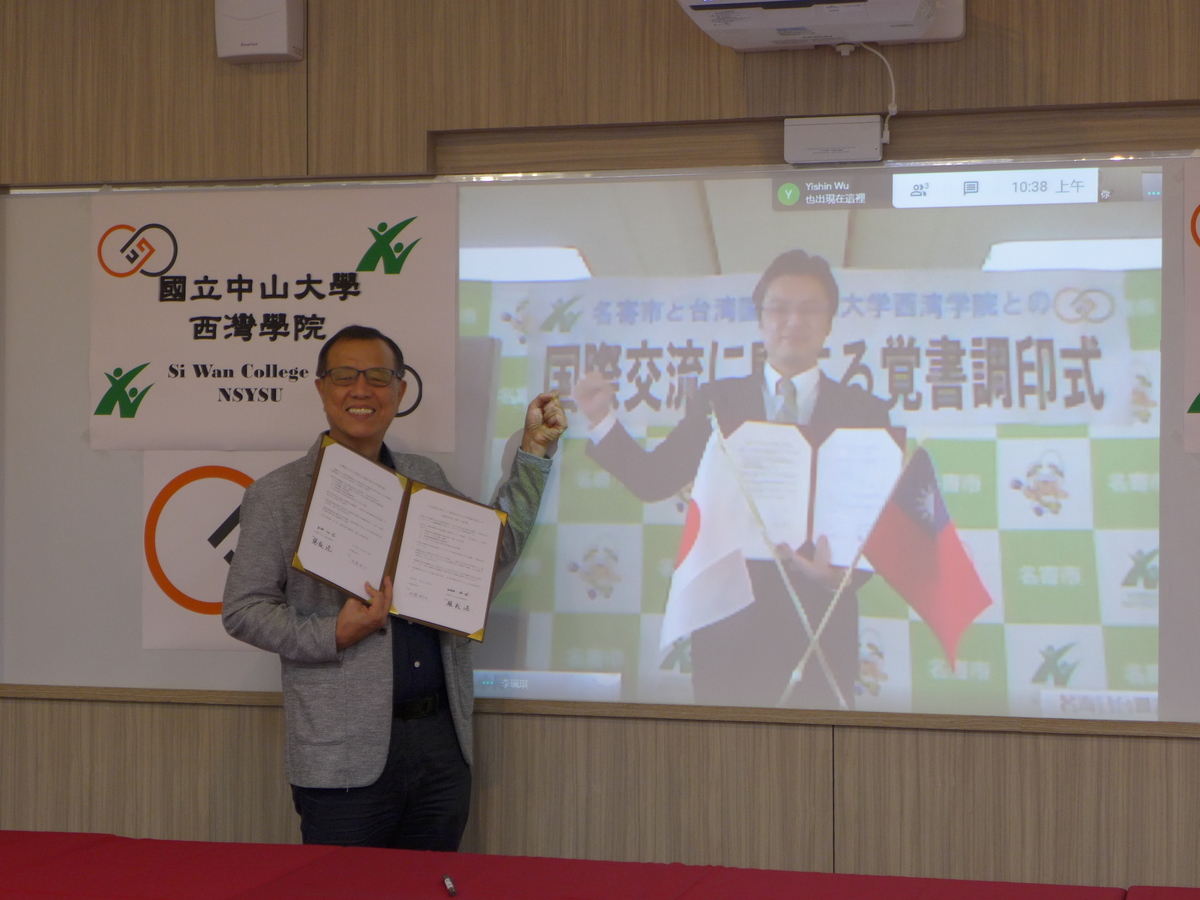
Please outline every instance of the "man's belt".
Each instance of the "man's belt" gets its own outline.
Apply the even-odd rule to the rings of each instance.
[[[393,717],[402,720],[407,720],[425,717],[433,714],[448,704],[447,691],[443,690],[425,697],[400,702],[393,705]]]

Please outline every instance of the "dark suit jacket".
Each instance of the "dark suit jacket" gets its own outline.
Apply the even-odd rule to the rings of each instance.
[[[698,704],[776,706],[786,688],[792,672],[810,641],[774,562],[748,561],[748,568],[756,600],[742,611],[693,633],[691,644],[694,694]],[[723,379],[706,385],[690,402],[681,423],[652,451],[645,450],[619,423],[598,443],[589,445],[587,454],[648,503],[668,498],[693,480],[711,433],[709,413],[713,411],[724,434],[728,435],[744,422],[766,419],[761,374],[743,378]],[[812,417],[802,430],[815,447],[837,427],[887,427],[889,423],[887,403],[855,386],[844,386],[822,375]],[[858,664],[858,611],[854,589],[844,591],[819,641],[844,699],[852,708]],[[837,699],[813,654],[788,705],[806,708],[837,708]],[[828,607],[834,593],[826,585],[799,577],[792,580],[814,632]],[[866,580],[865,572],[851,583],[855,589]]]

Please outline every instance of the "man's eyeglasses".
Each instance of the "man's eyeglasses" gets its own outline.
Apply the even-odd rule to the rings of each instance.
[[[783,321],[793,317],[801,319],[816,319],[832,317],[827,303],[802,303],[796,304],[769,300],[763,305],[761,310],[763,317],[775,321]]]
[[[349,386],[357,382],[359,375],[363,375],[369,385],[376,387],[387,387],[397,378],[403,378],[402,374],[389,368],[381,367],[374,367],[363,370],[347,366],[329,368],[321,377],[326,377],[336,386]]]

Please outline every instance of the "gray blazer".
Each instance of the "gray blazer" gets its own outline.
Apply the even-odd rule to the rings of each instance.
[[[269,473],[247,488],[241,507],[239,540],[226,583],[222,615],[224,626],[233,637],[280,655],[286,729],[286,771],[289,782],[302,787],[345,788],[372,784],[382,772],[389,746],[392,704],[392,641],[384,629],[339,652],[336,648],[336,618],[345,599],[342,593],[291,568],[320,443],[319,438],[306,456]],[[551,461],[518,451],[508,480],[501,486],[495,506],[509,514],[500,557],[505,562],[517,557],[534,522]],[[464,758],[472,762],[473,674],[469,639],[443,633],[439,634],[451,714]],[[398,473],[443,490],[454,491],[439,465],[420,455],[392,453]]]

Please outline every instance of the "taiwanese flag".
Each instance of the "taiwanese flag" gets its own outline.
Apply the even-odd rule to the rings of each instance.
[[[924,448],[917,450],[900,477],[864,546],[863,552],[875,569],[918,613],[936,634],[949,661],[954,663],[960,637],[975,619],[992,601],[964,547],[946,509],[937,484],[936,474],[929,455]]]

